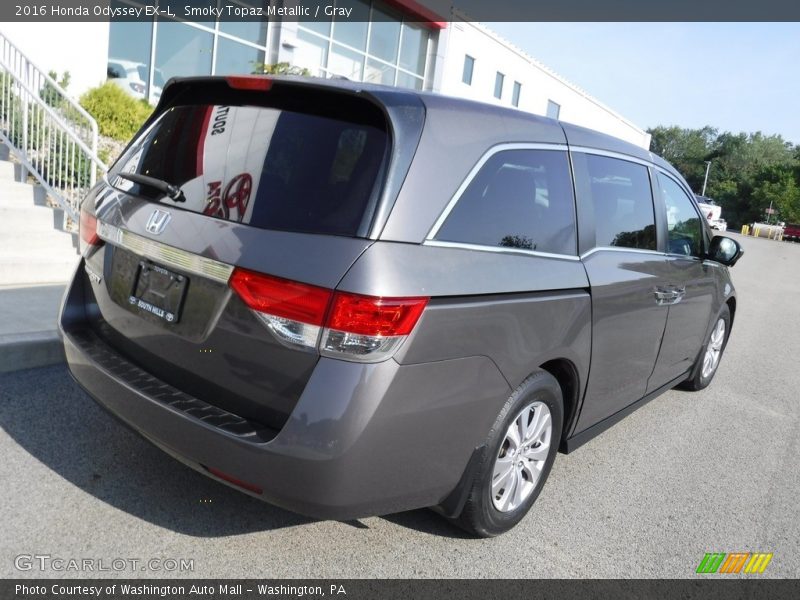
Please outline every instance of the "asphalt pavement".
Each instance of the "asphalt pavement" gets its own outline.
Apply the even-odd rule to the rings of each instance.
[[[762,577],[798,577],[800,573],[800,307],[800,245],[737,236],[747,251],[732,273],[740,296],[732,336],[714,383],[702,393],[669,391],[570,455],[558,455],[550,478],[531,514],[510,533],[491,540],[470,539],[427,509],[351,522],[312,521],[252,499],[185,468],[116,422],[79,390],[62,365],[0,375],[0,505],[4,510],[0,541],[0,577],[120,576],[177,577],[463,577],[467,578],[604,577],[695,577],[695,569],[706,552],[770,552],[775,555]],[[21,555],[102,560],[107,568],[113,559],[192,559],[192,571],[102,571],[16,570],[15,559]]]

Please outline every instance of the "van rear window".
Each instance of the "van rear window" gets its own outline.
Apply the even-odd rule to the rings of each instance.
[[[115,188],[178,208],[261,228],[298,232],[357,236],[380,190],[382,169],[388,154],[389,139],[384,119],[365,109],[357,118],[350,119],[258,106],[237,106],[213,104],[178,105],[167,110],[138,137],[117,163],[108,178]],[[176,201],[150,185],[116,177],[120,173],[134,173],[161,180],[179,188],[185,201]]]

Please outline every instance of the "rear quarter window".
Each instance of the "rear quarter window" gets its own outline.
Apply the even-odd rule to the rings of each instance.
[[[492,155],[480,169],[463,192],[435,236],[434,240],[561,254],[576,255],[576,237],[574,203],[567,152],[543,150],[506,150]]]
[[[116,165],[109,178],[113,185],[130,193],[211,217],[267,229],[351,236],[358,234],[374,195],[379,192],[382,169],[388,156],[389,140],[384,119],[367,110],[349,119],[268,107],[199,104],[171,107],[142,133]],[[144,174],[180,187],[186,201],[179,204],[152,188],[115,177],[120,172]]]

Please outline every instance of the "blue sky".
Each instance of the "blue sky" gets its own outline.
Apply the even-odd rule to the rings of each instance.
[[[722,131],[775,133],[796,144],[800,144],[800,23],[486,23],[490,28],[642,128],[664,125],[698,128],[708,124]]]

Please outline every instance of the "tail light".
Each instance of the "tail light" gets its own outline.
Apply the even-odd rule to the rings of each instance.
[[[96,216],[92,214],[85,209],[81,209],[79,226],[80,242],[80,251],[82,255],[89,246],[100,246],[102,242],[97,233],[97,220]]]
[[[316,349],[320,333],[332,292],[326,289],[236,268],[228,284],[256,314],[280,341],[286,345],[308,349]]]
[[[409,298],[381,298],[338,292],[334,296],[331,309],[327,319],[320,350],[323,355],[335,357],[346,357],[352,360],[370,362],[390,357],[413,329],[427,304],[428,298],[419,297]]]
[[[240,269],[235,269],[229,285],[256,314],[281,343],[292,347],[310,350],[319,350],[322,355],[360,362],[379,362],[390,357],[414,328],[428,301],[428,297],[385,298],[338,292]]]

